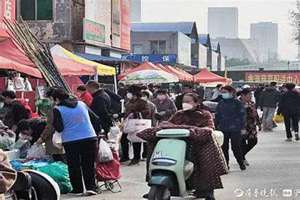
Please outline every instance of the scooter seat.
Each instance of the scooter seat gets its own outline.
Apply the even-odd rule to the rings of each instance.
[[[185,161],[184,166],[184,176],[186,181],[192,174],[194,170],[194,165],[193,163],[189,161]]]

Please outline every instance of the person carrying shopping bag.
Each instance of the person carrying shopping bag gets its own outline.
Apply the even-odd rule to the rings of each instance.
[[[126,122],[129,122],[130,119],[141,119],[139,118],[151,120],[152,119],[151,112],[149,105],[146,101],[142,99],[142,92],[140,87],[136,86],[131,86],[128,90],[127,97],[128,101],[125,105],[125,117],[124,130],[123,128],[124,133],[122,136],[121,141],[122,153],[122,157],[121,161],[124,162],[129,160],[129,142],[128,137],[130,133],[126,132]],[[129,165],[134,165],[138,164],[141,159],[141,154],[142,142],[132,141],[133,149],[134,153],[134,157],[131,161]],[[146,150],[146,146],[144,146],[144,151]]]

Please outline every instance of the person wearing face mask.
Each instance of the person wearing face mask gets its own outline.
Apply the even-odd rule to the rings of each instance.
[[[129,117],[131,115],[132,119],[139,119],[140,115],[141,115],[143,119],[152,119],[150,107],[146,101],[142,99],[142,94],[141,87],[137,86],[132,86],[128,88],[127,98],[128,100],[125,106],[125,118]],[[121,140],[122,156],[121,162],[125,162],[129,160],[129,140],[127,139],[127,135],[125,132],[122,136]],[[134,157],[131,161],[129,165],[134,165],[138,164],[141,159],[141,151],[142,143],[138,142],[133,142],[132,144],[134,153]]]
[[[245,166],[249,166],[249,162],[247,161],[245,157],[247,153],[249,153],[251,149],[253,149],[256,145],[258,141],[257,136],[258,130],[257,132],[257,128],[258,126],[260,132],[261,128],[261,124],[259,116],[257,112],[256,106],[254,102],[250,99],[252,99],[252,94],[250,89],[243,89],[239,94],[238,96],[240,96],[239,100],[241,101],[244,106],[246,110],[246,126],[244,131],[241,132],[245,134],[243,134],[242,145],[241,144],[244,162]]]
[[[241,170],[246,170],[246,168],[241,147],[242,136],[242,132],[245,128],[246,122],[246,112],[243,104],[239,100],[235,98],[235,89],[230,86],[224,86],[221,90],[222,99],[219,103],[216,109],[215,119],[217,131],[218,130],[222,131],[224,135],[224,141],[222,147],[223,152],[228,166],[229,166],[229,142],[231,139],[231,144],[234,155],[239,165]]]
[[[160,121],[166,121],[177,111],[175,103],[170,99],[168,95],[166,90],[160,90],[157,92],[157,96],[153,101],[157,109],[157,117],[159,120]]]
[[[177,111],[170,119],[169,122],[176,125],[180,125],[195,126],[200,128],[204,127],[208,127],[209,128],[214,129],[214,123],[212,115],[210,112],[201,108],[199,96],[197,94],[193,93],[188,93],[183,96],[182,103],[182,110]],[[212,189],[208,189],[204,191],[202,190],[196,190],[194,194],[198,198],[203,198],[211,200],[215,199],[214,196],[214,190]]]
[[[169,122],[170,122],[177,125],[184,125],[200,127],[208,127],[214,129],[214,125],[213,118],[210,112],[206,110],[201,108],[200,103],[200,101],[198,95],[194,93],[188,93],[183,96],[182,110],[177,111],[169,120]]]
[[[97,195],[96,189],[95,170],[95,164],[97,153],[98,139],[95,131],[92,125],[89,110],[86,104],[72,97],[62,88],[53,88],[47,92],[47,97],[51,99],[56,105],[53,110],[53,126],[55,130],[61,134],[63,146],[65,150],[70,180],[73,190],[71,193],[80,195],[84,192],[83,181],[84,180],[86,195]]]

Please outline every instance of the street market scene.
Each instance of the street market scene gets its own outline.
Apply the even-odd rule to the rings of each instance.
[[[140,200],[144,199],[153,200],[197,199],[212,200],[253,200],[257,199],[294,200],[300,199],[300,139],[299,132],[300,110],[300,1],[292,0],[123,0],[0,0],[0,200]]]

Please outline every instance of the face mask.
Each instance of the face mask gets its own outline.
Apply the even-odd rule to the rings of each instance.
[[[193,105],[192,105],[188,103],[184,103],[183,102],[182,107],[184,111],[193,109]]]
[[[127,93],[127,97],[128,99],[132,99],[133,97],[132,93]]]
[[[0,102],[0,109],[4,107],[4,102]]]
[[[232,97],[233,96],[229,93],[222,93],[222,98],[225,99],[231,99]]]
[[[158,95],[157,98],[158,100],[162,101],[166,99],[166,96],[164,95]]]
[[[19,139],[24,140],[30,140],[28,141],[32,140],[32,137],[21,133],[19,135]]]
[[[141,97],[142,100],[147,101],[148,101],[148,98],[146,97]]]

